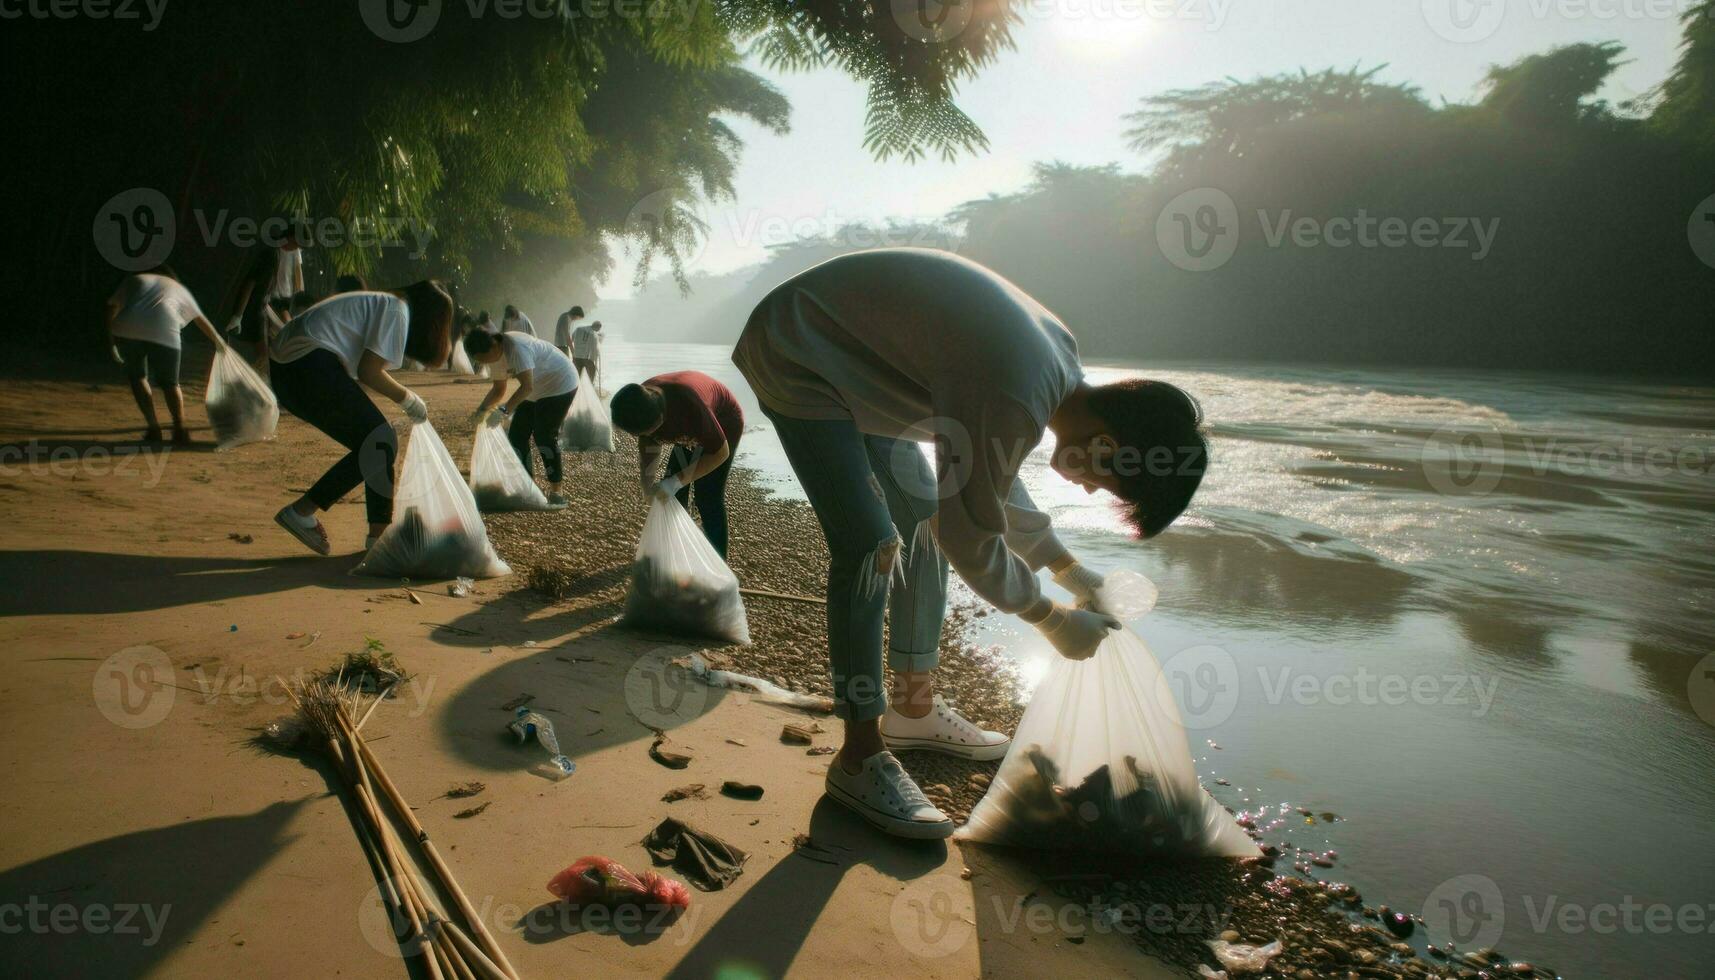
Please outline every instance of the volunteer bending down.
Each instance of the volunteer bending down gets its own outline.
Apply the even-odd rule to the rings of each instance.
[[[556,508],[567,506],[567,500],[560,491],[564,473],[559,445],[559,434],[579,384],[569,359],[553,345],[530,334],[516,331],[493,334],[478,330],[467,334],[462,343],[475,364],[493,364],[505,359],[506,369],[518,382],[517,389],[506,403],[507,377],[500,376],[471,417],[475,424],[496,426],[511,418],[508,439],[527,473],[534,479],[535,468],[531,450],[532,438],[542,458],[550,488],[547,501]]]
[[[183,394],[179,379],[183,328],[193,323],[215,346],[217,353],[227,346],[200,309],[189,290],[178,282],[170,267],[162,265],[150,273],[128,276],[106,303],[105,320],[112,352],[124,369],[135,400],[146,423],[144,442],[161,442],[163,437],[153,401],[150,379],[160,388],[171,417],[174,444],[189,445],[192,441],[184,422]]]
[[[390,375],[408,357],[433,367],[449,357],[452,301],[435,283],[421,283],[403,290],[407,299],[390,293],[365,291],[340,294],[318,303],[284,325],[272,354],[271,381],[280,406],[324,433],[349,451],[301,497],[276,513],[275,522],[319,555],[331,554],[331,542],[316,512],[326,510],[361,483],[365,485],[368,526],[367,550],[391,522],[397,436],[364,387],[397,403],[414,424],[428,420],[426,403]]]
[[[615,393],[610,410],[613,424],[638,438],[640,474],[645,495],[674,496],[688,509],[693,486],[705,537],[724,561],[727,555],[729,526],[725,500],[726,483],[744,426],[743,411],[730,389],[701,371],[682,371],[655,376],[640,384],[628,384]],[[672,447],[665,478],[658,483],[652,481],[660,458],[668,447]]]
[[[905,837],[942,838],[954,830],[949,819],[929,802],[889,749],[928,749],[972,759],[999,759],[1010,739],[966,721],[934,694],[932,682],[945,607],[948,563],[984,600],[1033,624],[1069,659],[1088,658],[1118,621],[1095,609],[1067,608],[1041,595],[1035,571],[1044,567],[1083,604],[1093,603],[1102,578],[1070,557],[1015,476],[1047,429],[1054,432],[1053,468],[1088,491],[1106,490],[1126,502],[1126,515],[1140,537],[1157,535],[1184,510],[1200,481],[1208,453],[1194,401],[1173,385],[1136,379],[1095,387],[1084,382],[1074,338],[1047,309],[991,270],[948,253],[917,249],[880,249],[834,258],[779,285],[753,312],[732,355],[772,422],[827,539],[831,560],[827,588],[830,660],[838,715],[845,720],[844,744],[827,772],[826,792],[884,830]],[[890,614],[891,693],[882,687],[883,612]],[[915,441],[936,441],[939,474],[932,473]]]

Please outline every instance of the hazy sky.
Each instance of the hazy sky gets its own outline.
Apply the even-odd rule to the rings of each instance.
[[[1430,99],[1469,100],[1488,67],[1570,42],[1617,40],[1631,61],[1617,72],[1605,96],[1617,102],[1645,92],[1662,81],[1677,55],[1682,0],[1027,0],[1013,35],[1017,46],[965,85],[958,102],[991,140],[987,152],[955,161],[877,162],[862,150],[864,87],[836,70],[780,75],[752,65],[786,93],[793,106],[791,134],[779,137],[740,122],[747,145],[736,178],[736,200],[703,209],[711,235],[691,268],[717,272],[760,260],[768,244],[836,228],[849,221],[936,217],[961,201],[1018,189],[1036,160],[1138,166],[1142,161],[1124,146],[1122,117],[1147,95],[1229,76],[1244,78],[1299,69],[1387,64],[1382,78],[1417,84]],[[633,265],[625,261],[601,293],[615,299],[628,295]]]

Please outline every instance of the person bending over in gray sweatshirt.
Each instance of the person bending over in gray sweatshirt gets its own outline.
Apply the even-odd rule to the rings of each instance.
[[[849,253],[816,266],[777,286],[753,311],[732,355],[772,423],[822,528],[831,555],[827,591],[830,658],[837,713],[844,721],[844,743],[827,771],[826,792],[890,834],[944,839],[954,827],[926,798],[889,749],[928,749],[979,760],[1000,759],[1011,741],[1006,735],[982,730],[946,705],[933,690],[950,565],[985,601],[1034,625],[1066,658],[1087,659],[1118,624],[1095,599],[1103,578],[1071,557],[1017,479],[1019,467],[1049,429],[1054,432],[1053,470],[1088,491],[1112,493],[1138,537],[1158,535],[1185,509],[1200,482],[1209,457],[1201,410],[1189,395],[1168,383],[1133,378],[1095,387],[1085,382],[1073,336],[1046,308],[995,272],[947,252],[901,248]],[[1035,573],[1044,566],[1079,602],[1078,609],[1044,598]],[[890,619],[888,656],[894,684],[883,690],[883,617]],[[934,442],[936,465],[931,471],[918,442]]]

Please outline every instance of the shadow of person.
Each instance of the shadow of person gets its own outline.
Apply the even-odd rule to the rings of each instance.
[[[187,942],[199,923],[225,904],[237,889],[294,838],[283,831],[309,799],[276,802],[252,814],[181,822],[89,843],[0,873],[0,901],[16,907],[20,917],[0,948],[0,973],[10,976],[141,976],[152,972],[166,955]]]
[[[812,810],[809,831],[811,847],[782,857],[694,945],[668,975],[669,980],[697,980],[726,974],[784,978],[850,866],[864,864],[886,876],[905,882],[920,879],[946,864],[948,849],[945,841],[916,841],[892,837],[872,827],[848,809],[823,796]]]
[[[309,585],[340,589],[374,589],[381,580],[348,575],[356,559],[327,558],[311,555],[289,558],[253,559],[206,557],[169,557],[47,549],[0,551],[0,580],[13,584],[0,592],[0,617],[24,615],[96,615],[146,611],[285,591]]]

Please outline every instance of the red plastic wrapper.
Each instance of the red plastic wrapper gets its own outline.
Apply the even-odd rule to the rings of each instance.
[[[555,876],[548,884],[548,890],[562,901],[572,905],[639,906],[644,907],[667,906],[681,911],[688,908],[690,897],[686,886],[680,881],[650,872],[637,876],[613,859],[597,856],[586,856],[578,860]]]

